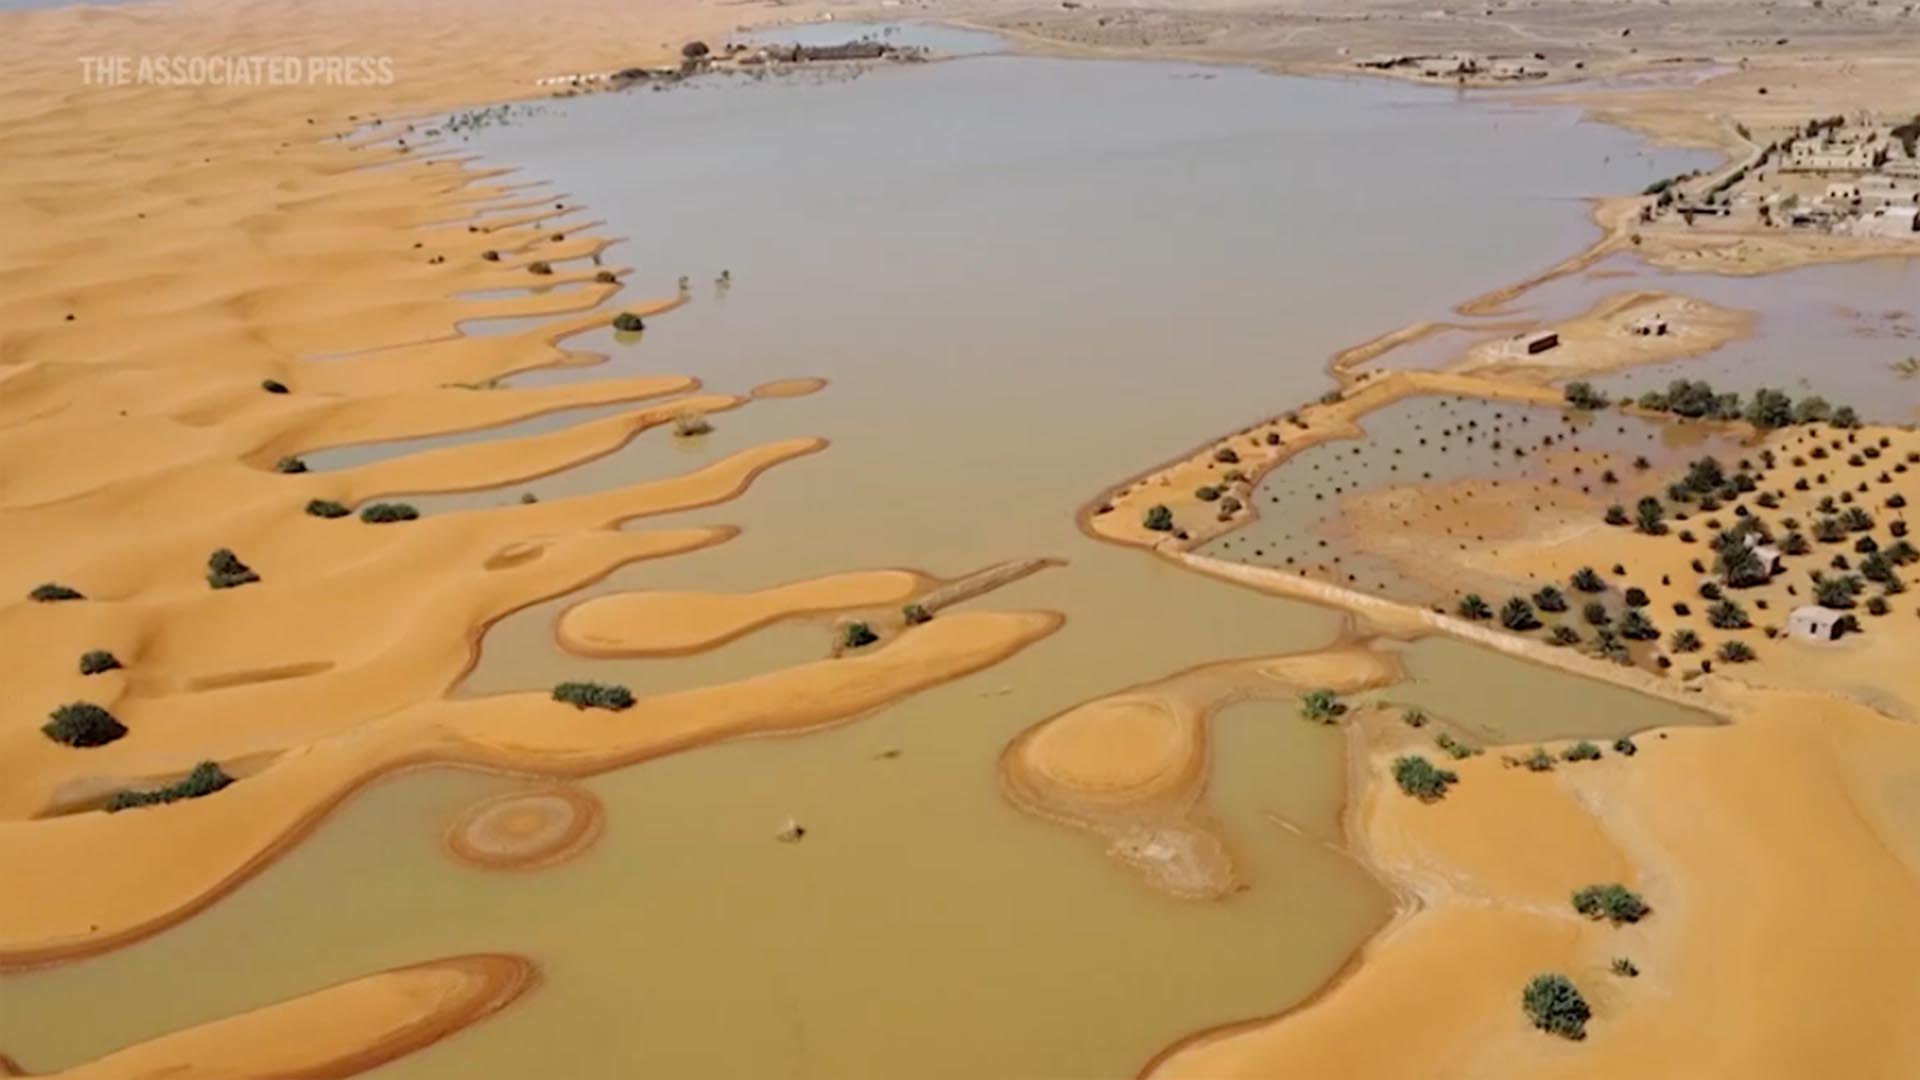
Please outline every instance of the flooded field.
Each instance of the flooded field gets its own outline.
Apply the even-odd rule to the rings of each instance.
[[[1063,611],[1065,628],[1011,661],[829,731],[712,747],[598,777],[584,784],[606,807],[605,836],[581,859],[535,874],[480,871],[447,858],[440,838],[459,809],[522,782],[440,769],[393,776],[355,798],[284,859],[203,914],[136,947],[0,983],[0,1047],[35,1069],[57,1069],[117,1045],[380,968],[470,949],[524,952],[542,967],[543,986],[499,1018],[381,1070],[390,1077],[640,1072],[679,1076],[1120,1076],[1194,1029],[1287,1008],[1320,986],[1387,915],[1388,897],[1333,846],[1343,781],[1339,737],[1280,706],[1241,704],[1221,714],[1211,798],[1252,888],[1217,904],[1174,901],[1142,887],[1082,837],[1018,813],[999,796],[994,762],[1014,733],[1073,704],[1206,661],[1314,648],[1337,634],[1333,613],[1240,590],[1084,537],[1073,510],[1115,477],[1326,390],[1332,352],[1551,263],[1592,238],[1582,199],[1706,163],[1703,154],[1656,152],[1568,112],[1491,107],[1450,92],[1358,81],[1285,79],[1230,69],[982,55],[831,80],[728,79],[557,103],[533,118],[474,134],[471,150],[549,180],[627,240],[606,257],[634,266],[625,297],[668,298],[690,277],[693,301],[622,340],[605,330],[567,342],[607,362],[518,377],[515,385],[675,371],[731,394],[786,376],[823,376],[824,391],[716,414],[707,436],[653,430],[597,461],[525,484],[464,494],[400,493],[434,516],[666,477],[776,438],[825,436],[830,450],[762,477],[748,498],[670,520],[742,527],[735,541],[664,564],[636,563],[579,592],[524,609],[491,627],[461,694],[544,687],[567,677],[628,683],[636,693],[718,682],[826,655],[832,643],[824,620],[783,622],[693,658],[587,660],[557,647],[553,619],[584,597],[634,589],[748,590],[852,568],[907,567],[952,577],[1004,559],[1055,556],[1067,562],[995,593],[986,604]],[[1543,668],[1467,677],[1503,660],[1469,649],[1428,662],[1428,643],[1410,648],[1406,695],[1475,730],[1532,739],[1677,722],[1662,706],[1630,697],[1533,723],[1472,689],[1519,678],[1548,700],[1596,692]],[[598,406],[484,431],[311,454],[316,470],[471,440],[527,435],[619,409]],[[1368,428],[1375,452],[1481,417],[1427,415],[1418,402]],[[1479,442],[1425,462],[1420,471],[1491,467]],[[1685,454],[1636,430],[1603,437],[1635,453]],[[774,842],[787,817],[807,824],[806,844]],[[1391,454],[1346,467],[1383,482]],[[182,986],[214,956],[244,959]],[[1301,517],[1282,530],[1297,544],[1315,520]]]

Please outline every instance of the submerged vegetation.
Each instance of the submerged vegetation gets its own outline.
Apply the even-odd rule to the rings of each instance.
[[[1316,689],[1303,695],[1301,701],[1301,713],[1304,718],[1318,723],[1331,724],[1347,712],[1348,707],[1340,701],[1334,691],[1327,689]]]

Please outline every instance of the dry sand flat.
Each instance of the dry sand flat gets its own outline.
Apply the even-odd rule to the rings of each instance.
[[[1449,370],[1477,373],[1492,371],[1510,378],[1545,381],[1593,375],[1638,365],[1661,363],[1707,353],[1750,335],[1754,319],[1752,314],[1732,311],[1703,301],[1667,293],[1641,291],[1608,297],[1573,319],[1532,329],[1506,339],[1478,344],[1450,366]],[[1559,344],[1541,353],[1529,354],[1525,342],[1541,333],[1554,333]]]
[[[481,954],[443,959],[371,975],[236,1016],[168,1034],[50,1075],[75,1080],[131,1080],[164,1076],[195,1080],[248,1077],[318,1080],[356,1075],[423,1048],[508,1005],[536,983],[534,964],[516,956]]]
[[[812,579],[741,594],[658,592],[620,594],[595,598],[565,611],[558,622],[557,634],[564,647],[583,656],[672,655],[710,649],[777,620],[799,616],[898,604],[924,588],[929,580],[908,571],[864,571]]]

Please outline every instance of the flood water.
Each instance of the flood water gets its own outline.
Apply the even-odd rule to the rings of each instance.
[[[687,441],[656,430],[602,460],[524,485],[415,499],[429,514],[597,489],[685,470],[743,447],[793,435],[826,436],[830,450],[771,471],[741,500],[668,520],[742,525],[741,537],[710,551],[623,569],[595,587],[515,614],[490,630],[463,693],[546,686],[568,676],[626,682],[638,693],[735,677],[825,654],[824,627],[776,626],[699,658],[584,661],[557,650],[551,620],[585,595],[637,588],[749,589],[851,568],[905,566],[951,576],[1000,560],[1051,554],[1069,562],[975,603],[1064,611],[1066,627],[1011,661],[827,732],[712,747],[601,776],[587,784],[608,806],[606,835],[580,860],[537,874],[484,873],[441,856],[438,835],[457,808],[515,781],[441,770],[390,778],[353,800],[295,851],[209,911],[136,947],[0,984],[0,1047],[36,1069],[59,1068],[129,1041],[386,967],[477,948],[527,953],[546,973],[542,988],[495,1019],[380,1071],[381,1076],[1107,1077],[1133,1074],[1153,1053],[1198,1028],[1284,1009],[1321,985],[1386,915],[1387,897],[1347,856],[1330,847],[1342,784],[1339,740],[1286,708],[1240,705],[1220,715],[1212,800],[1253,888],[1220,903],[1177,902],[1149,891],[1084,836],[1019,814],[999,796],[995,759],[1017,731],[1073,704],[1206,661],[1317,648],[1337,633],[1333,613],[1243,591],[1083,537],[1073,510],[1108,484],[1224,431],[1320,395],[1333,351],[1553,263],[1593,237],[1581,199],[1710,163],[1699,153],[1656,152],[1567,112],[1483,104],[1450,92],[1362,81],[1277,78],[1235,69],[985,55],[832,79],[712,79],[671,90],[579,98],[473,137],[470,149],[548,180],[628,239],[607,257],[634,266],[628,296],[668,296],[687,274],[694,300],[625,343],[604,331],[568,343],[608,355],[605,366],[521,376],[518,386],[649,371],[692,374],[720,393],[800,374],[831,379],[823,393],[715,415],[713,434]],[[341,467],[408,446],[314,454],[315,467]],[[1472,700],[1444,699],[1449,720],[1492,725]],[[1579,681],[1529,669],[1548,696],[1587,690]],[[1669,714],[1634,697],[1612,711],[1660,723]],[[772,842],[788,814],[809,826],[804,845]],[[499,429],[415,442],[413,448],[502,435]],[[1467,649],[1452,666],[1512,663]]]

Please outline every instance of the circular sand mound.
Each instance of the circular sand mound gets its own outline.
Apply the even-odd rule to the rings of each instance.
[[[507,793],[478,802],[462,811],[447,833],[447,850],[463,861],[491,869],[533,869],[557,864],[583,851],[593,843],[601,829],[604,811],[598,799],[583,790],[568,786]]]

